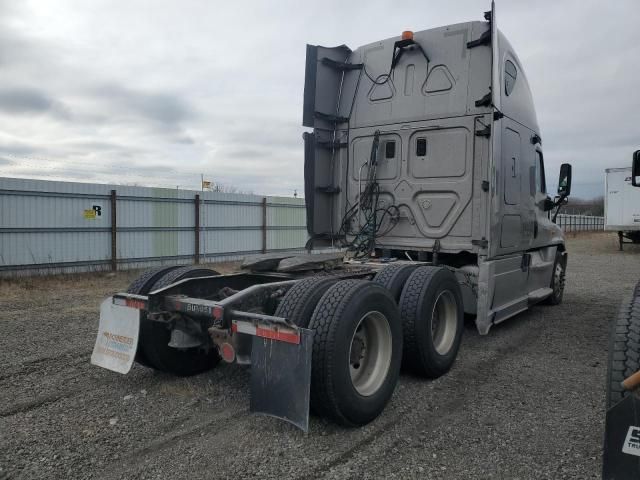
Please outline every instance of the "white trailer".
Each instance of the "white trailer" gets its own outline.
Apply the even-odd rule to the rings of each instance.
[[[631,168],[616,168],[606,169],[605,174],[605,230],[618,232],[620,248],[622,250],[625,237],[633,243],[640,243],[640,189],[634,188],[632,184]]]

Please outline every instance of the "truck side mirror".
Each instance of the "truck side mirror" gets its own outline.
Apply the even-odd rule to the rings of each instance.
[[[562,197],[562,196],[567,197],[570,195],[571,187],[572,172],[572,168],[571,164],[565,163],[561,165],[558,186],[558,195]]]
[[[632,184],[635,188],[640,186],[640,150],[636,150],[633,155],[632,170]]]

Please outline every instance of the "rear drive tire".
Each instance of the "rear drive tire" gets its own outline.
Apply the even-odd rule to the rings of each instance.
[[[127,288],[126,293],[130,293],[140,295],[146,295],[150,290],[158,279],[167,273],[178,268],[178,266],[165,266],[147,270],[132,283]],[[147,367],[152,367],[141,348],[139,339],[136,354],[135,361],[140,364]],[[141,311],[141,323],[147,320],[147,311]]]
[[[344,426],[359,426],[374,420],[382,412],[392,395],[398,380],[402,353],[402,330],[397,306],[389,291],[377,284],[364,280],[345,280],[337,283],[327,290],[319,302],[311,319],[310,326],[314,331],[312,361],[311,406],[314,412],[327,417]]]
[[[274,315],[288,319],[297,325],[304,328],[308,328],[313,313],[320,299],[328,289],[338,281],[337,279],[328,277],[311,277],[302,280],[297,283],[285,294],[277,308]]]
[[[557,250],[555,259],[550,286],[553,292],[550,296],[546,298],[543,302],[549,305],[558,305],[562,303],[565,284],[566,269],[567,261],[567,256],[558,251]]]
[[[409,264],[392,264],[386,266],[375,275],[373,282],[378,283],[390,291],[397,303],[400,299],[402,290],[408,278],[418,266]]]
[[[128,287],[126,291],[128,293],[142,295],[146,295],[150,290],[158,279],[170,271],[177,269],[180,266],[171,266],[167,267],[163,267],[147,270],[132,283]]]
[[[454,274],[446,268],[433,266],[423,266],[416,269],[407,280],[400,299],[400,314],[402,319],[404,347],[403,352],[403,365],[405,369],[430,378],[437,378],[448,372],[455,361],[460,345],[464,322],[464,314],[462,296],[459,284]]]
[[[630,301],[628,299],[620,308],[618,314],[610,326],[607,377],[607,408],[611,408],[630,393],[623,389],[621,382],[626,378],[640,370],[640,282],[639,282]]]
[[[181,350],[167,346],[171,338],[171,331],[160,323],[148,320],[146,316],[141,320],[139,344],[150,367],[160,371],[180,376],[191,376],[211,369],[218,363],[220,358],[215,348],[211,348],[207,351],[200,348],[192,348]],[[180,267],[165,273],[152,286],[149,291],[158,290],[183,279],[205,276],[220,275],[214,270],[206,268],[187,266],[189,267]]]

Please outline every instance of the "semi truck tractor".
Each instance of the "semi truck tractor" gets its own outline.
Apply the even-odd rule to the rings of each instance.
[[[480,334],[540,302],[559,304],[563,297],[567,256],[563,234],[549,214],[566,202],[571,190],[571,165],[561,165],[558,194],[551,199],[546,188],[542,137],[523,65],[507,38],[498,30],[494,4],[484,19],[400,35],[356,48],[307,46],[304,91],[304,167],[309,251],[328,251],[303,255],[269,255],[245,260],[242,272],[225,275],[198,266],[160,268],[145,273],[125,291],[103,300],[92,363],[125,374],[134,363],[178,375],[195,375],[214,367],[220,360],[251,367],[250,411],[280,417],[307,430],[309,409],[344,426],[361,426],[376,418],[390,400],[402,368],[431,379],[446,374],[453,365],[459,349],[465,315],[474,317]]]
[[[638,396],[640,384],[640,279],[631,295],[624,300],[616,318],[611,322],[608,353],[607,390],[607,408],[604,445],[603,466],[603,479],[608,480],[640,479],[640,400]],[[640,192],[640,149],[633,154],[632,169],[627,171],[630,188],[635,188]]]

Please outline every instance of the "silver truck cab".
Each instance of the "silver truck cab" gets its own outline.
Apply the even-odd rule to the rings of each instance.
[[[491,326],[526,309],[531,304],[546,299],[556,304],[561,298],[567,257],[562,230],[550,219],[549,210],[563,203],[570,192],[571,167],[565,163],[561,173],[564,184],[554,202],[547,195],[541,134],[530,89],[523,66],[508,40],[496,27],[495,8],[485,14],[486,22],[476,21],[440,27],[379,41],[358,48],[307,46],[303,124],[314,129],[305,135],[305,170],[308,230],[313,245],[350,246],[358,254],[423,259],[456,268],[464,293],[466,313],[476,314],[479,333],[486,334]],[[371,242],[363,242],[368,232]]]
[[[306,255],[278,253],[244,261],[243,272],[223,275],[200,267],[163,267],[143,273],[128,289],[103,301],[92,363],[125,374],[135,362],[169,373],[189,376],[213,368],[218,361],[251,366],[250,411],[280,417],[307,431],[310,408],[344,426],[361,426],[377,418],[391,398],[402,367],[428,379],[446,375],[455,361],[463,333],[464,313],[473,314],[480,332],[542,300],[558,304],[562,298],[567,257],[562,232],[548,216],[553,208],[559,209],[570,193],[571,167],[563,164],[557,199],[547,197],[540,132],[529,87],[520,61],[496,26],[494,7],[483,22],[470,22],[427,30],[369,44],[357,49],[308,46],[307,53],[303,124],[314,131],[305,133],[305,183],[309,246],[345,247],[346,251]]]

